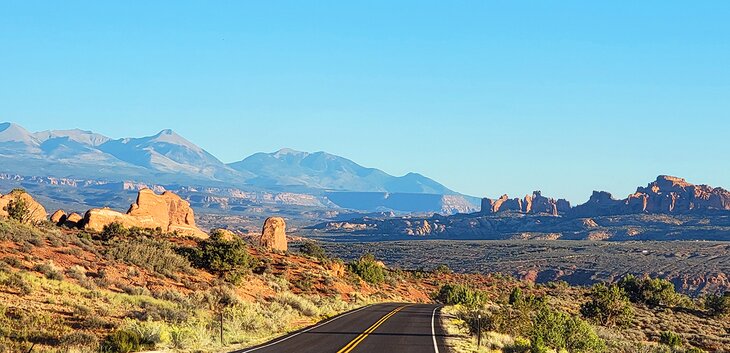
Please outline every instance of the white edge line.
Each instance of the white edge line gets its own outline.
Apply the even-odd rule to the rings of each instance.
[[[433,311],[432,316],[431,326],[432,330],[432,336],[433,340],[434,348],[435,353],[439,353],[436,336],[435,329],[435,316],[436,312],[439,308],[440,307],[436,307]]]
[[[247,350],[243,351],[238,351],[238,353],[247,353],[252,352],[275,345],[288,340],[292,338],[315,329],[335,321],[341,318],[360,311],[366,309],[372,305],[368,305],[363,307],[340,315],[309,328],[291,335],[285,337],[281,339],[265,345]]]

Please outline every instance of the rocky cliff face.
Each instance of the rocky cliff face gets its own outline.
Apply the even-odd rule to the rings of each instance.
[[[200,230],[195,223],[193,211],[188,202],[169,191],[159,195],[148,189],[139,190],[137,201],[131,205],[126,214],[106,208],[89,210],[84,217],[82,224],[84,228],[101,232],[105,226],[114,222],[120,223],[126,227],[160,228],[165,232],[175,232],[186,235],[202,238],[207,238],[207,234]]]

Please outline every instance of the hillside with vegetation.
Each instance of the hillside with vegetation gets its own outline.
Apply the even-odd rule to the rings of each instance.
[[[208,240],[113,224],[97,232],[27,220],[21,203],[13,203],[7,217],[0,219],[0,352],[132,352],[148,350],[167,350],[185,352],[221,352],[251,346],[357,307],[377,302],[444,302],[442,319],[449,332],[449,346],[459,352],[524,352],[724,352],[730,347],[730,296],[713,294],[694,298],[676,293],[671,282],[658,279],[627,277],[613,285],[598,284],[591,288],[571,287],[561,281],[538,285],[498,274],[458,274],[443,266],[417,270],[389,268],[368,252],[348,262],[332,258],[317,244],[305,241],[286,252],[265,250],[228,231],[214,230]],[[482,348],[474,348],[476,335],[482,338]],[[420,267],[414,259],[410,268]]]

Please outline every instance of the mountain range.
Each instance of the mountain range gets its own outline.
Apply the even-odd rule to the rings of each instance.
[[[114,139],[94,132],[77,129],[67,130],[52,130],[33,133],[14,123],[1,123],[0,128],[0,172],[28,176],[47,176],[73,179],[119,181],[131,181],[164,185],[219,187],[233,187],[246,190],[288,192],[316,195],[331,195],[348,208],[359,209],[363,192],[371,202],[374,196],[383,202],[368,203],[364,210],[379,210],[390,209],[388,199],[395,195],[409,199],[414,194],[414,201],[401,202],[398,211],[443,211],[442,206],[435,204],[424,209],[416,204],[427,194],[434,200],[440,200],[442,195],[449,195],[448,202],[453,202],[455,197],[460,200],[461,208],[454,211],[467,211],[477,207],[478,199],[462,195],[423,175],[412,173],[397,177],[378,169],[364,167],[348,159],[324,152],[308,153],[285,148],[272,153],[256,153],[237,162],[226,164],[205,150],[171,130],[165,130],[148,137]]]

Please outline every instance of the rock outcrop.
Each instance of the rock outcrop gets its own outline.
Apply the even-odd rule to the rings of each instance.
[[[65,222],[67,217],[66,213],[62,210],[58,209],[60,210],[55,211],[50,217],[50,221],[55,224],[57,225],[61,225]]]
[[[288,247],[286,235],[286,224],[284,219],[280,217],[270,217],[265,220],[261,235],[257,241],[259,245],[267,249],[272,250],[287,251]]]
[[[661,175],[654,181],[650,183],[645,187],[639,187],[636,192],[621,200],[614,199],[610,193],[595,191],[588,202],[572,209],[571,216],[578,217],[588,217],[602,215],[613,215],[647,213],[669,214],[723,210],[730,210],[730,191],[718,187],[714,188],[706,185],[696,185],[689,183],[683,178]]]
[[[128,227],[136,227],[154,229],[159,228],[164,232],[181,234],[205,239],[209,236],[196,226],[193,211],[188,202],[168,190],[161,195],[157,195],[151,189],[143,189],[139,191],[136,203],[132,204],[126,214],[106,208],[89,210],[85,215],[82,224],[85,229],[100,231],[107,225],[116,222]]]
[[[5,195],[0,195],[0,217],[8,217],[9,215],[7,208],[13,203],[21,200],[25,202],[27,207],[27,214],[23,216],[23,221],[32,222],[41,222],[47,220],[47,213],[44,207],[39,203],[29,194],[21,190],[14,190]]]
[[[510,199],[508,195],[502,195],[499,199],[493,200],[486,198],[482,199],[482,204],[481,214],[497,213],[507,211],[518,212],[528,214],[546,214],[556,216],[570,212],[570,205],[568,201],[563,199],[556,200],[552,198],[543,197],[540,191],[534,191],[532,195],[527,195],[523,198],[514,198]]]

